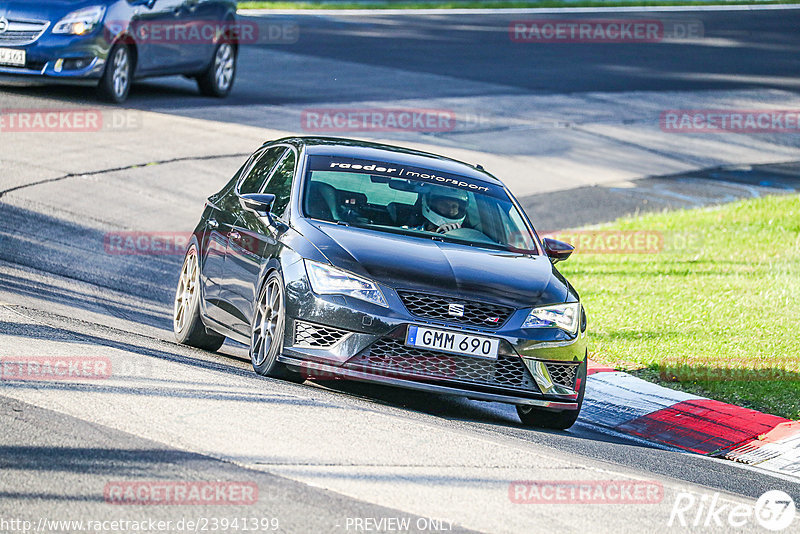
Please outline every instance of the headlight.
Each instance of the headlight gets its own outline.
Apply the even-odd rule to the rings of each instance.
[[[558,327],[572,334],[576,334],[580,319],[580,302],[571,303],[542,307],[534,308],[524,322],[521,328]]]
[[[384,307],[388,307],[382,292],[375,283],[370,280],[326,264],[305,260],[306,271],[313,291],[318,294],[337,294],[349,296],[379,305]]]
[[[95,6],[84,8],[70,13],[63,18],[56,24],[52,30],[54,34],[62,34],[83,35],[92,31],[101,20],[105,12],[105,7],[101,6]]]

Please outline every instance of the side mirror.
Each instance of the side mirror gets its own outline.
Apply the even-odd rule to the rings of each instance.
[[[260,217],[269,217],[270,212],[276,196],[272,194],[259,194],[253,193],[251,194],[245,194],[240,196],[239,199],[240,204],[244,209],[253,213]]]
[[[570,257],[570,256],[574,250],[573,246],[567,243],[549,238],[544,238],[543,241],[545,252],[553,264],[565,260]]]

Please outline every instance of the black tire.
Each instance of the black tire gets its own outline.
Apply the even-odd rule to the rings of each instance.
[[[586,386],[586,373],[587,363],[585,359],[583,363],[579,368],[577,380],[580,380],[580,385],[578,397],[578,408],[575,410],[553,411],[531,406],[521,405],[516,406],[517,412],[520,419],[525,426],[562,430],[570,428],[578,419],[582,405]]]
[[[119,104],[124,102],[128,98],[133,76],[133,57],[129,46],[122,43],[118,43],[113,46],[109,54],[103,74],[98,85],[98,92],[100,97],[104,100]]]
[[[200,93],[205,96],[220,98],[226,97],[232,89],[235,80],[237,56],[235,47],[230,41],[222,41],[215,47],[211,62],[207,70],[196,77]]]
[[[255,303],[253,319],[251,326],[251,340],[249,353],[254,370],[260,375],[300,383],[304,381],[304,377],[299,373],[291,370],[284,364],[278,361],[278,357],[282,352],[286,326],[285,303],[285,291],[282,277],[279,272],[273,271],[268,276],[261,289]]]
[[[199,265],[197,247],[193,242],[187,251],[182,268],[175,297],[173,313],[173,328],[176,339],[179,343],[210,351],[217,351],[225,341],[225,337],[215,333],[208,332],[200,317],[200,302]]]

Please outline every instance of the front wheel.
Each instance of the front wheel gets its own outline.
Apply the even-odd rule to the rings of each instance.
[[[281,275],[277,272],[272,272],[264,284],[256,303],[251,329],[250,357],[254,370],[260,375],[297,382],[303,382],[302,375],[289,369],[282,363],[278,361],[278,356],[282,353],[286,322],[285,313],[285,294],[283,281]]]
[[[217,45],[211,64],[207,70],[196,78],[201,94],[212,97],[223,98],[229,94],[233,86],[236,70],[236,52],[233,44],[227,42],[223,42]]]
[[[108,101],[119,104],[125,101],[128,97],[133,75],[133,65],[132,58],[129,46],[124,44],[116,44],[112,48],[108,56],[107,62],[102,76],[98,85],[98,91],[101,98]]]
[[[225,337],[207,332],[205,326],[200,317],[200,302],[199,265],[197,249],[196,245],[192,244],[187,251],[181,272],[174,302],[173,327],[176,340],[180,343],[211,351],[217,351],[225,341]]]

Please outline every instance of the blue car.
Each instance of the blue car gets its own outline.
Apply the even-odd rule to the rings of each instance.
[[[14,0],[0,2],[0,79],[26,80],[93,85],[97,86],[100,96],[115,103],[126,101],[133,80],[152,76],[181,75],[196,79],[201,93],[208,96],[225,97],[231,91],[234,81],[239,41],[236,36],[236,0]]]

